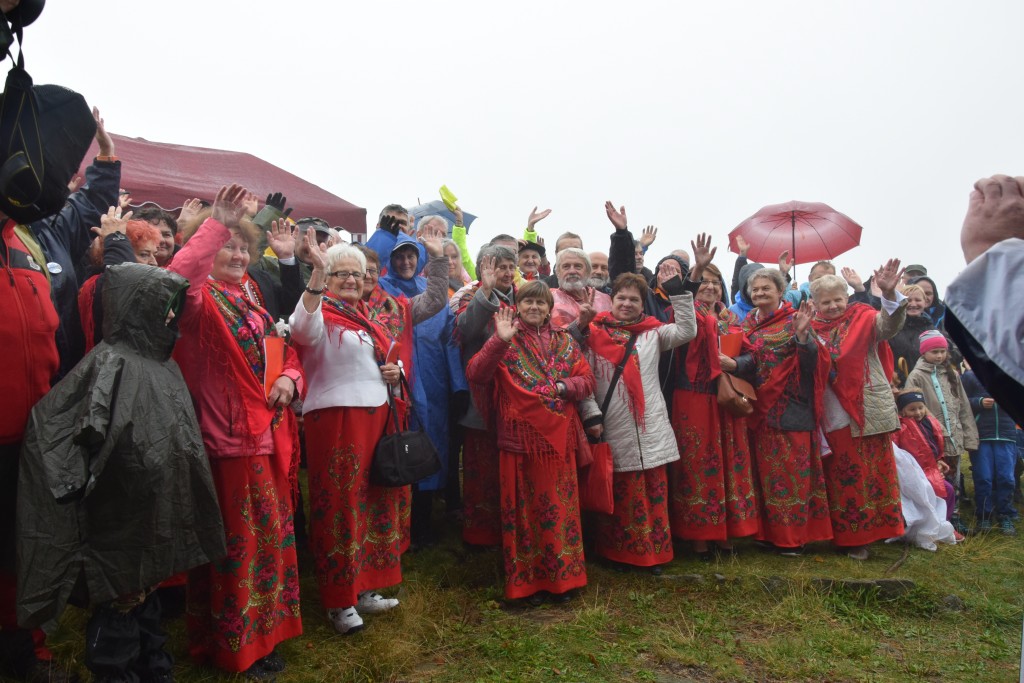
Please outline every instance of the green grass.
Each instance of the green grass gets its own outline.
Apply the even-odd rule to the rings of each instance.
[[[1021,624],[1024,611],[1024,540],[995,533],[931,553],[898,545],[874,545],[870,560],[858,564],[822,543],[800,558],[784,558],[758,551],[751,543],[739,542],[740,556],[719,563],[701,564],[682,547],[661,578],[642,572],[622,574],[593,561],[588,566],[589,584],[570,605],[527,609],[503,603],[497,552],[465,551],[454,527],[449,527],[440,546],[403,558],[402,606],[388,614],[367,618],[367,629],[351,638],[335,635],[321,609],[308,553],[300,553],[305,634],[281,646],[290,667],[278,681],[646,681],[669,683],[720,681],[1016,681],[1019,675]],[[71,608],[51,641],[58,658],[81,670],[84,613]],[[905,578],[917,586],[899,597],[887,598],[877,591],[823,590],[813,582],[818,579]],[[180,619],[169,623],[179,682],[216,681],[228,678],[211,669],[192,666],[184,653],[184,629]],[[963,611],[950,611],[943,601],[952,594],[963,600]]]

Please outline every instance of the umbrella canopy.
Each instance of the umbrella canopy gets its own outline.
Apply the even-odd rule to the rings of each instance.
[[[455,222],[455,215],[452,211],[448,210],[443,201],[439,200],[435,200],[422,204],[418,205],[410,209],[410,213],[417,222],[422,218],[428,215],[439,215],[445,218],[449,223],[449,233],[451,227]],[[468,233],[471,224],[476,219],[475,215],[463,212],[463,221]]]
[[[185,200],[196,197],[211,202],[221,186],[237,182],[255,193],[261,200],[274,191],[287,196],[287,205],[294,208],[293,217],[315,216],[355,234],[366,235],[366,211],[317,186],[250,154],[173,144],[151,142],[143,139],[111,135],[116,145],[116,153],[122,162],[121,186],[131,191],[133,203],[153,203],[168,211],[180,208]],[[94,142],[83,166],[88,165],[98,149]]]
[[[775,263],[783,251],[790,251],[790,260],[796,263],[809,263],[831,259],[859,245],[862,227],[847,216],[822,203],[791,201],[786,203],[766,206],[744,221],[729,233],[730,248],[737,253],[736,236],[743,236],[750,246],[747,255],[749,259],[766,263]]]

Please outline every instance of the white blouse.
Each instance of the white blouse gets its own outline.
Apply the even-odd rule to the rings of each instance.
[[[307,384],[307,395],[303,403],[303,415],[319,409],[334,407],[379,407],[387,402],[387,388],[377,363],[372,340],[368,332],[344,330],[340,336],[337,328],[328,329],[324,322],[321,300],[313,313],[306,312],[301,299],[289,319],[293,343],[297,344]]]

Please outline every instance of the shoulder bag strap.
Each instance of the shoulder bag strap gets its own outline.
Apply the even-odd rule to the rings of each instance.
[[[637,335],[631,333],[630,337],[625,346],[625,352],[622,360],[617,366],[609,384],[605,397],[601,405],[601,411],[602,417],[606,415],[616,384],[620,378],[626,364],[635,345]]]

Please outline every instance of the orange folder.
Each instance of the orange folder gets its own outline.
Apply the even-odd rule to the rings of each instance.
[[[271,389],[275,381],[281,376],[283,369],[285,354],[285,341],[283,337],[274,337],[264,336],[264,343],[265,372],[264,381],[265,395],[269,398]]]
[[[742,347],[743,333],[734,333],[719,336],[721,354],[734,358],[740,355]]]

